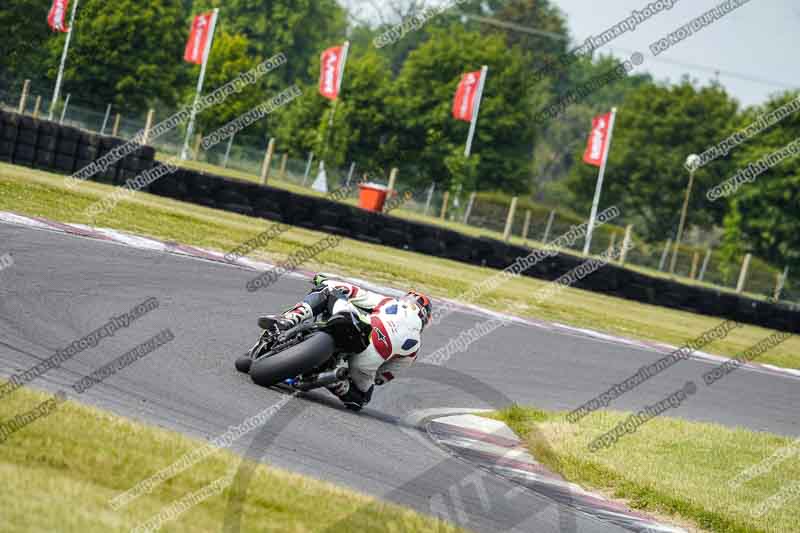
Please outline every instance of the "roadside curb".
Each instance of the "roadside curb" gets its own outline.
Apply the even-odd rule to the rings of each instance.
[[[660,523],[651,517],[597,494],[590,492],[550,471],[530,454],[520,438],[503,422],[481,417],[471,413],[486,411],[465,409],[433,410],[413,414],[405,420],[424,431],[437,446],[450,454],[511,481],[557,502],[602,521],[612,522],[628,530],[641,532],[686,533],[684,529]]]

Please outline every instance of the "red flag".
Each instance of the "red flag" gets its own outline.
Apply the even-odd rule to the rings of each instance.
[[[476,97],[481,75],[481,70],[464,74],[458,86],[454,99],[452,113],[455,119],[471,122],[473,117]]]
[[[595,117],[593,120],[592,130],[589,136],[588,143],[583,159],[585,163],[599,167],[602,166],[603,157],[607,149],[612,112]]]
[[[197,15],[194,19],[186,46],[185,50],[184,59],[188,62],[199,64],[204,63],[206,49],[208,42],[211,37],[212,26],[214,14],[212,11],[204,14]]]
[[[48,15],[48,24],[52,29],[53,31],[68,32],[66,19],[68,8],[69,0],[53,0],[53,4]]]
[[[325,50],[321,55],[321,69],[319,85],[319,91],[322,96],[332,100],[336,100],[339,94],[343,54],[343,46],[336,46]]]

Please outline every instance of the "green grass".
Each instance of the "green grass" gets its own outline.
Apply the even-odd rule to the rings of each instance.
[[[562,291],[557,297],[538,304],[528,296],[548,283],[528,277],[519,277],[483,294],[472,303],[496,310],[523,316],[549,320],[639,339],[659,341],[679,345],[718,325],[720,319],[630,301],[572,288]],[[123,200],[112,212],[102,215],[95,221],[97,226],[119,229],[161,239],[182,242],[227,252],[269,227],[273,222],[216,210],[139,192],[130,200]],[[440,297],[457,298],[498,271],[377,245],[344,239],[338,247],[324,252],[302,267],[356,276],[399,287],[414,287]],[[62,176],[0,163],[0,210],[47,217],[61,221],[87,224],[92,222],[84,213],[86,207],[115,188],[101,184],[85,183],[73,192],[64,188]],[[288,255],[323,238],[325,234],[300,228],[293,228],[251,255],[278,262]],[[771,330],[754,326],[745,326],[708,346],[705,350],[722,355],[735,356],[771,334]],[[791,368],[800,368],[800,340],[793,337],[761,357],[758,361]]]
[[[178,460],[184,455],[207,444],[172,432],[142,424],[67,400],[46,418],[38,420],[10,436],[0,447],[0,477],[4,481],[0,494],[0,530],[17,532],[34,531],[82,532],[87,531],[128,531],[152,518],[183,498],[236,470],[244,459],[225,450],[216,453],[117,510],[109,507],[109,500]],[[242,531],[308,532],[320,531],[342,519],[348,531],[384,531],[390,521],[396,524],[396,532],[451,532],[462,531],[432,518],[332,485],[263,465],[257,465],[242,505]],[[197,505],[164,526],[163,531],[221,532],[232,488],[227,488]],[[33,408],[53,396],[23,388],[0,401],[0,420],[4,421]]]
[[[791,444],[792,439],[771,434],[728,428],[714,424],[692,422],[663,416],[652,419],[608,448],[592,454],[587,447],[590,442],[626,418],[629,414],[613,411],[598,411],[573,424],[566,421],[562,413],[548,412],[533,408],[515,406],[490,416],[504,421],[523,438],[534,456],[543,463],[569,480],[624,501],[632,507],[679,521],[686,520],[702,530],[728,533],[797,531],[800,523],[800,508],[796,499],[775,507],[760,517],[753,517],[750,512],[783,487],[800,480],[800,463],[792,457],[735,489],[728,483],[741,472],[769,457],[777,450]]]

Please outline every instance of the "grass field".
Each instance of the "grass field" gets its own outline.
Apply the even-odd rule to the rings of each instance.
[[[165,523],[162,532],[221,532],[232,489],[227,482],[212,484],[236,471],[243,459],[223,449],[116,510],[108,504],[111,499],[193,451],[207,444],[172,432],[142,424],[67,400],[45,418],[39,419],[0,442],[0,477],[4,481],[0,496],[0,530],[23,532],[57,531],[61,532],[122,531],[164,519],[178,502],[199,491],[209,490],[209,497]],[[320,531],[342,520],[340,531],[383,531],[393,522],[396,531],[440,533],[462,531],[432,518],[332,485],[259,464],[255,469],[241,507],[242,531],[305,532]],[[0,401],[0,419],[4,422],[39,405],[53,396],[23,388]]]
[[[775,435],[663,417],[653,418],[632,434],[625,435],[612,446],[594,453],[589,451],[587,444],[626,418],[628,414],[611,411],[596,412],[571,425],[562,414],[515,406],[492,416],[504,421],[523,438],[536,458],[567,479],[624,501],[634,508],[694,524],[699,530],[730,533],[758,532],[787,533],[800,530],[800,461],[800,443]],[[759,463],[773,465],[754,477],[740,476],[741,484],[730,482],[744,471]],[[779,449],[783,459],[773,463],[760,463]],[[768,499],[782,490],[791,497],[776,499],[774,504]]]
[[[679,345],[718,325],[720,319],[648,305],[572,288],[566,289],[555,298],[538,304],[527,296],[545,286],[546,282],[521,276],[485,293],[472,303],[496,310],[527,317],[545,319],[639,339],[654,340]],[[345,239],[340,245],[317,256],[302,267],[362,277],[399,287],[415,287],[437,296],[458,299],[473,286],[493,275],[498,271],[406,251]],[[220,211],[139,192],[130,200],[123,200],[112,212],[102,215],[95,221],[97,225],[205,247],[226,252],[268,228],[273,222]],[[61,221],[87,224],[92,222],[84,212],[89,205],[112,191],[115,187],[85,182],[75,192],[64,188],[62,176],[0,163],[0,210],[47,217]],[[252,254],[256,257],[278,262],[288,255],[323,238],[326,234],[294,227]],[[771,334],[770,330],[753,326],[746,326],[732,332],[729,336],[708,346],[705,350],[733,357]],[[761,357],[758,361],[790,368],[800,368],[800,340],[793,337]]]

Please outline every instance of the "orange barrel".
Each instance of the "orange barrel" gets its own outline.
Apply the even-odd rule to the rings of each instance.
[[[371,183],[367,183],[365,184],[359,184],[360,193],[359,194],[359,207],[368,210],[378,212],[382,212],[385,201],[387,196],[388,188],[382,185]]]

